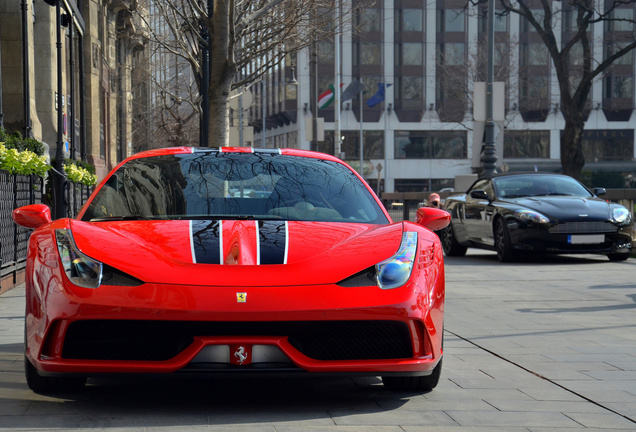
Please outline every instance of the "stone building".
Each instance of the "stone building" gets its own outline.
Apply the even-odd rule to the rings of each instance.
[[[134,83],[132,68],[134,61],[142,55],[147,41],[141,23],[135,20],[133,12],[137,2],[133,0],[0,0],[1,98],[0,112],[7,132],[19,131],[42,141],[48,146],[50,155],[54,158],[58,144],[64,146],[65,156],[94,164],[99,179],[132,151],[133,132],[135,127],[132,104]],[[60,29],[60,46],[57,50],[58,21]],[[135,105],[146,104],[144,100],[137,100]]]

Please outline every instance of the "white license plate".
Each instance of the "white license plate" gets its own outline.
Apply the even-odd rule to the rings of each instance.
[[[596,235],[568,235],[568,244],[597,244],[605,242],[605,234],[598,234]]]

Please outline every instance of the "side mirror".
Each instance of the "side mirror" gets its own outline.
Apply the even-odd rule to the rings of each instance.
[[[476,199],[482,199],[486,200],[491,201],[491,198],[487,195],[485,191],[481,190],[474,190],[470,192],[470,197]]]
[[[21,207],[13,210],[12,217],[15,223],[23,227],[34,229],[39,227],[47,223],[51,222],[51,212],[49,207],[43,204],[34,204]]]
[[[598,187],[593,189],[593,193],[598,196],[600,196],[606,194],[607,192],[605,188]]]
[[[416,215],[416,223],[433,231],[436,231],[444,228],[449,225],[452,216],[446,211],[441,209],[430,207],[422,207],[417,210]]]

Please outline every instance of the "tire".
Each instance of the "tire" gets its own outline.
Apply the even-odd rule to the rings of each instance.
[[[630,256],[630,253],[611,253],[606,256],[608,257],[610,261],[615,262],[627,260]]]
[[[84,387],[86,381],[86,377],[49,377],[40,375],[37,370],[29,360],[26,355],[27,342],[26,331],[26,323],[25,326],[25,341],[24,345],[25,349],[24,357],[25,375],[27,385],[33,392],[46,394],[78,390]]]
[[[504,219],[500,217],[496,219],[494,226],[494,239],[495,247],[499,261],[502,262],[513,262],[516,258],[512,249],[509,231]]]
[[[440,379],[442,368],[442,360],[441,358],[437,365],[433,370],[431,374],[427,376],[411,377],[402,377],[390,376],[382,377],[384,387],[392,391],[432,391],[438,384]]]
[[[446,256],[457,257],[466,255],[467,247],[460,244],[455,238],[451,223],[448,226],[441,230],[437,232],[440,238],[442,244],[443,250]]]

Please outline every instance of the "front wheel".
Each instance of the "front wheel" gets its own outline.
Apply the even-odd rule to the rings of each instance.
[[[495,221],[494,232],[494,239],[495,247],[499,261],[504,262],[512,262],[515,258],[514,253],[512,249],[509,231],[506,223],[503,218],[499,218]]]
[[[465,256],[468,247],[462,245],[456,240],[452,226],[452,224],[450,224],[441,230],[437,231],[440,238],[442,244],[443,250],[446,256]]]
[[[611,253],[607,255],[610,261],[614,262],[627,260],[630,256],[630,253]]]
[[[442,358],[440,360],[430,375],[426,376],[412,377],[400,377],[390,376],[382,377],[383,384],[388,390],[397,391],[432,391],[438,384],[440,379],[442,368]]]
[[[78,390],[85,386],[86,381],[86,377],[49,377],[40,375],[35,367],[31,363],[25,355],[24,359],[25,367],[25,375],[27,384],[30,389],[36,393],[54,393]]]

